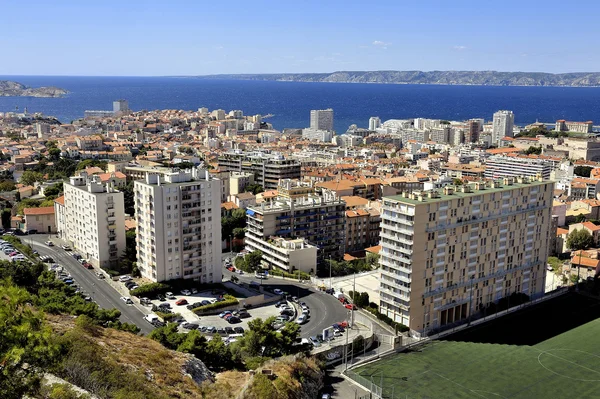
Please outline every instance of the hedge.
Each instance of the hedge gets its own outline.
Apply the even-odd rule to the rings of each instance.
[[[377,317],[377,319],[382,321],[387,324],[395,328],[397,331],[402,332],[406,332],[410,330],[410,328],[404,324],[393,321],[390,317],[379,312],[377,309],[369,307],[363,308],[368,311]]]
[[[139,297],[154,297],[159,294],[163,294],[169,290],[171,286],[161,283],[152,283],[141,286],[132,291],[131,290],[131,295]]]
[[[230,306],[235,305],[237,305],[239,302],[236,298],[230,295],[224,295],[224,301],[212,303],[212,304],[201,306],[193,309],[193,313],[200,312],[204,312],[219,309]]]
[[[269,270],[269,274],[275,276],[279,276],[293,279],[304,280],[310,280],[310,275],[304,272],[299,271],[293,272],[295,273],[290,273],[280,270]]]

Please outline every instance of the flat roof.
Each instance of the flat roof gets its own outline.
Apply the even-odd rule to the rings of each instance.
[[[512,185],[502,185],[502,187],[493,188],[489,187],[485,187],[485,189],[475,190],[473,187],[471,192],[463,193],[460,189],[461,186],[448,186],[454,188],[454,193],[450,195],[444,195],[443,188],[435,190],[433,190],[438,192],[438,198],[431,198],[425,197],[423,202],[416,199],[406,198],[401,195],[388,196],[383,198],[384,201],[389,200],[414,205],[431,203],[452,200],[452,199],[465,198],[491,193],[515,190],[513,189],[535,186],[539,186],[554,183],[551,181],[533,181],[526,184],[513,183]],[[474,184],[472,183],[468,185],[474,186]],[[418,190],[413,192],[419,192]],[[423,191],[426,193],[429,191]]]

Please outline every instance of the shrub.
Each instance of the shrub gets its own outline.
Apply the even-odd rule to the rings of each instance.
[[[398,331],[401,332],[405,332],[410,330],[410,328],[404,324],[393,321],[390,317],[381,313],[376,309],[375,308],[367,307],[365,309],[374,315],[380,320],[389,325],[393,327]]]
[[[240,302],[236,298],[231,295],[224,295],[224,300],[220,302],[216,302],[212,304],[201,306],[192,310],[195,312],[204,312],[211,311],[238,304]]]
[[[163,294],[170,290],[170,286],[162,283],[151,283],[146,285],[141,286],[132,291],[130,294],[139,297],[154,297],[159,294]]]
[[[290,273],[280,270],[269,270],[269,274],[276,276],[301,280],[309,280],[311,276],[307,273],[300,271],[295,271],[294,273]]]

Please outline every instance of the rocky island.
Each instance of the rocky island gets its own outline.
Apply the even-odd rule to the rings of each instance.
[[[507,86],[558,86],[581,87],[595,87],[600,86],[600,73],[596,72],[568,73],[558,74],[534,72],[467,71],[389,71],[340,71],[329,73],[303,73],[263,74],[238,74],[197,76],[203,79],[261,80],[269,81],[316,82],[347,83],[413,84],[458,85]]]
[[[61,97],[68,93],[68,91],[64,89],[56,87],[42,87],[36,88],[28,87],[18,82],[10,81],[0,80],[0,96],[11,97],[49,97],[54,98]]]

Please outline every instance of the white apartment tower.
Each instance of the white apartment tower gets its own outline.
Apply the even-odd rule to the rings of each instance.
[[[130,112],[127,100],[120,99],[113,102],[113,111],[116,115],[116,113],[121,113],[126,114]]]
[[[311,110],[310,117],[310,127],[312,130],[316,130],[333,131],[333,109],[330,108],[325,110]]]
[[[474,182],[463,186],[447,186],[438,191],[405,192],[401,195],[383,198],[381,218],[380,250],[380,312],[407,326],[417,334],[463,323],[474,314],[482,312],[489,304],[515,293],[523,293],[534,299],[544,295],[545,273],[551,229],[553,194],[553,182],[543,181],[539,177],[535,179],[524,178]]]
[[[503,137],[513,137],[514,119],[514,115],[512,111],[504,110],[500,110],[493,114],[493,120],[492,143],[498,145],[500,141]]]
[[[98,176],[87,176],[86,172],[81,172],[80,176],[71,177],[69,182],[64,182],[64,220],[59,222],[63,229],[62,236],[73,245],[74,249],[87,259],[96,267],[109,268],[117,266],[119,257],[123,255],[125,250],[124,195],[114,188],[113,184],[103,184]]]
[[[369,120],[369,130],[373,131],[380,127],[381,125],[381,121],[379,117],[375,116],[376,117],[371,117]]]
[[[183,171],[175,170],[171,173],[159,175],[148,172],[143,180],[134,181],[134,194],[138,235],[136,239],[137,249],[137,264],[143,277],[157,282],[181,278],[192,279],[205,283],[220,282],[222,278],[221,261],[221,249],[220,198],[221,182],[217,179],[210,177],[207,171],[194,169]]]

